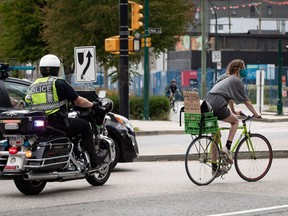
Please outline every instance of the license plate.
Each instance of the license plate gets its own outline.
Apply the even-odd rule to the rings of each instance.
[[[12,145],[23,145],[24,143],[24,138],[21,136],[16,136],[14,137],[10,137],[9,140],[9,144]]]

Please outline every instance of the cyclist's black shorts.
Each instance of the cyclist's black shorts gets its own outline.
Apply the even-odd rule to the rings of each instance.
[[[231,112],[229,108],[228,109],[228,104],[226,100],[223,96],[215,94],[208,93],[208,94],[205,99],[211,106],[213,110],[214,116],[218,118],[218,120],[223,120],[230,116],[231,114]]]

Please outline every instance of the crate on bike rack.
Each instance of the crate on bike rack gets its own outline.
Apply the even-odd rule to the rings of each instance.
[[[203,134],[215,133],[216,132],[218,128],[218,124],[217,117],[214,117],[212,112],[209,112],[201,114],[184,113],[185,125],[185,132],[186,134],[199,135],[200,133]],[[200,131],[201,129],[201,116],[203,116],[203,121],[202,132]]]

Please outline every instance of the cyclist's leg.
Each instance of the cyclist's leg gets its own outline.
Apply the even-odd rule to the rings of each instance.
[[[221,121],[223,121],[231,124],[231,128],[230,128],[227,140],[232,142],[237,131],[239,124],[239,120],[236,115],[235,115],[231,113],[230,114],[227,118],[226,118]]]
[[[211,146],[211,157],[212,161],[217,161],[218,158],[216,157],[218,157],[217,152],[218,151],[217,146],[220,142],[220,132],[218,133],[213,134],[214,145]],[[218,166],[218,164],[214,163],[212,165],[212,172],[216,172],[214,173],[216,174]]]

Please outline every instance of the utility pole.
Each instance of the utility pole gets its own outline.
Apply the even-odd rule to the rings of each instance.
[[[118,82],[119,90],[119,95],[120,99],[119,104],[119,113],[129,119],[129,82],[128,67],[129,63],[128,48],[128,37],[129,33],[128,28],[128,0],[119,0],[119,6],[120,14],[119,18],[120,22],[119,28],[120,44],[119,67],[119,84]]]
[[[147,46],[146,39],[149,33],[149,0],[145,0],[144,5],[144,118],[145,120],[149,120],[149,101],[150,83],[150,79],[149,60],[149,47]]]
[[[277,115],[283,115],[283,111],[282,94],[282,43],[281,39],[279,39],[278,44],[278,94],[277,111]]]
[[[202,0],[201,3],[201,26],[202,44],[201,61],[201,98],[203,99],[206,95],[206,22],[205,18],[206,14],[206,4],[205,6],[206,1]]]

